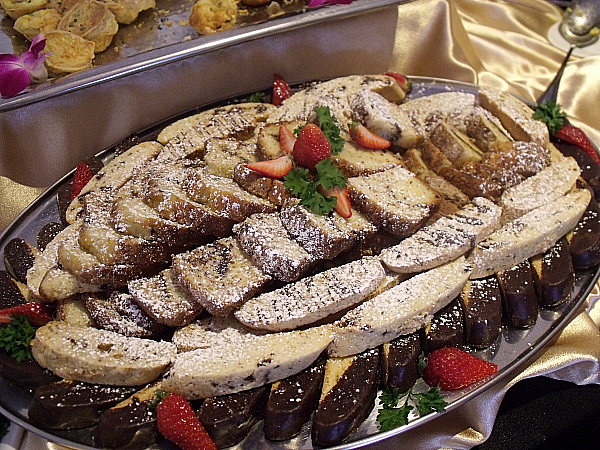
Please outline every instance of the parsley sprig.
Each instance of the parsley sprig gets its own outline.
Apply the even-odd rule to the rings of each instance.
[[[566,113],[561,109],[561,105],[553,101],[546,101],[537,105],[533,117],[535,119],[540,120],[546,124],[551,135],[555,135],[562,127],[567,117]]]
[[[385,387],[380,395],[379,399],[382,405],[378,412],[377,418],[380,431],[388,431],[397,427],[408,424],[408,418],[411,411],[416,407],[420,416],[424,416],[435,411],[441,412],[445,411],[447,403],[439,392],[439,387],[433,387],[428,391],[421,393],[415,393],[412,388],[405,392],[401,392],[396,388],[391,388]],[[401,400],[403,400],[401,406],[397,406]]]
[[[32,359],[32,355],[30,345],[31,341],[35,335],[37,328],[30,324],[26,316],[20,315],[15,315],[11,317],[11,322],[4,327],[0,328],[0,349],[6,352],[18,362],[24,361],[28,359]]]
[[[340,130],[335,119],[331,114],[329,106],[321,106],[319,107],[315,107],[314,110],[317,116],[317,124],[329,141],[331,146],[331,152],[334,156],[339,154],[342,150],[345,142],[340,135]]]
[[[307,207],[317,214],[325,214],[333,210],[337,203],[336,197],[328,197],[319,192],[319,187],[325,190],[336,187],[345,188],[346,182],[344,175],[338,168],[334,166],[331,160],[328,157],[315,165],[316,175],[315,179],[310,179],[308,169],[295,167],[284,178],[284,184],[291,192],[295,196],[301,199],[300,204]]]

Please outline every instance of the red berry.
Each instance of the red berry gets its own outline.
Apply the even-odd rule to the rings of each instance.
[[[84,162],[80,162],[77,167],[74,176],[71,188],[71,199],[74,199],[81,191],[93,176],[92,170],[88,164]]]
[[[204,428],[187,400],[178,394],[170,393],[160,402],[157,408],[157,424],[159,431],[164,437],[178,446],[183,450],[217,450],[217,446]]]
[[[315,124],[310,123],[303,127],[293,147],[293,157],[297,165],[315,171],[315,166],[318,162],[331,156],[331,146],[328,139],[320,128]]]
[[[370,131],[364,126],[362,124],[352,123],[349,127],[349,131],[352,138],[355,142],[361,146],[366,148],[377,149],[384,149],[390,147],[391,142],[375,134]]]
[[[12,316],[17,315],[22,315],[27,317],[31,325],[36,326],[42,326],[51,321],[52,319],[52,310],[49,305],[35,302],[28,303],[0,310],[0,323],[10,323],[12,320]]]
[[[338,187],[333,187],[333,188],[323,191],[323,195],[330,197],[334,196],[338,199],[335,207],[335,211],[341,216],[348,219],[352,215],[350,198],[347,187],[342,188]]]
[[[278,74],[273,74],[273,89],[271,103],[276,106],[280,106],[284,100],[291,96],[292,91],[288,83],[284,80],[282,76]]]
[[[399,73],[395,72],[386,72],[383,74],[391,77],[394,78],[403,91],[406,93],[411,90],[412,81],[410,80],[405,76]]]
[[[285,124],[281,124],[279,130],[279,138],[281,147],[283,151],[287,154],[291,154],[293,151],[293,149],[296,139],[292,132]]]
[[[600,158],[595,148],[585,133],[580,128],[569,125],[564,125],[555,135],[556,138],[572,144],[578,147],[592,157],[596,162],[600,164]]]
[[[289,173],[293,166],[293,162],[289,155],[286,155],[274,160],[268,160],[251,163],[244,165],[248,168],[270,178],[282,178]]]
[[[443,389],[450,390],[460,389],[487,377],[497,372],[497,365],[483,360],[460,349],[452,347],[445,347],[429,353],[428,362],[423,374],[423,377],[426,383],[432,386],[439,386]]]

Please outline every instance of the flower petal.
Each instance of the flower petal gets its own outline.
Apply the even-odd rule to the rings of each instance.
[[[0,95],[6,98],[15,96],[23,90],[30,84],[31,80],[29,72],[20,65],[15,63],[14,61],[7,64],[5,64],[0,61]]]
[[[46,43],[45,35],[44,37],[44,35],[40,33],[40,34],[36,35],[33,40],[28,51],[34,53],[37,57],[44,48]]]

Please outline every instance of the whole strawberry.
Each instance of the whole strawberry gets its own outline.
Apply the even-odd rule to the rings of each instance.
[[[429,353],[427,365],[423,373],[423,378],[428,385],[435,386],[440,386],[441,389],[450,390],[459,389],[469,385],[497,372],[497,365],[483,360],[460,349],[452,347],[445,347]]]
[[[316,163],[331,156],[331,144],[321,129],[315,124],[310,123],[303,127],[294,145],[292,155],[297,165],[308,169],[314,172]]]
[[[273,74],[273,89],[271,103],[276,106],[280,106],[284,100],[291,96],[292,92],[291,88],[282,76],[278,74]]]
[[[217,448],[214,442],[204,428],[187,400],[178,394],[170,393],[157,405],[157,425],[160,432],[164,437],[184,450],[216,450]]]
[[[71,199],[74,199],[80,193],[83,188],[89,181],[93,176],[94,174],[90,166],[85,162],[80,162],[77,167],[74,176],[71,189]]]

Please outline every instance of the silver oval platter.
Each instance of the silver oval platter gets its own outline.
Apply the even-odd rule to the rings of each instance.
[[[517,329],[503,323],[499,336],[493,345],[481,350],[472,350],[475,354],[498,365],[498,371],[495,376],[456,391],[447,391],[444,398],[448,403],[446,412],[456,408],[498,383],[519,372],[576,316],[596,283],[600,273],[597,266],[590,269],[576,271],[576,281],[569,299],[559,306],[541,309],[534,325],[529,328]],[[93,428],[74,430],[54,430],[42,429],[32,424],[28,417],[28,409],[32,399],[32,392],[13,386],[0,379],[0,411],[13,421],[28,430],[54,442],[78,449],[94,449]],[[6,245],[11,239],[19,237],[34,245],[39,230],[47,223],[61,221],[56,201],[57,193],[61,187],[71,182],[73,172],[66,175],[28,206],[0,236],[0,252],[3,253]],[[332,448],[339,449],[361,448],[416,428],[439,417],[437,412],[420,418],[411,416],[409,424],[386,432],[380,432],[376,418],[378,406],[377,399],[375,407],[359,428],[343,443]],[[305,425],[300,434],[290,440],[280,442],[270,441],[265,438],[262,429],[262,422],[258,422],[242,442],[233,447],[237,449],[305,449],[312,448],[309,425]],[[478,87],[472,84],[412,76],[412,89],[408,97],[415,98],[446,92],[463,92],[478,95]],[[175,120],[218,105],[205,105],[171,120],[136,134],[140,141],[155,139],[159,131]],[[116,146],[97,154],[106,162],[112,159]],[[150,448],[161,449],[172,448],[166,444],[158,444]],[[424,381],[418,380],[417,389],[424,386]],[[4,261],[0,261],[0,269],[6,270]]]

